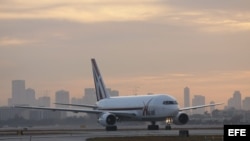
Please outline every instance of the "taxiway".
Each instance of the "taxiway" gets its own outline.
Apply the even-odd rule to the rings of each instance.
[[[142,136],[179,136],[179,130],[135,130],[131,129],[133,130],[121,130],[115,131],[95,130],[76,130],[61,132],[56,132],[48,134],[46,131],[40,131],[40,133],[32,134],[17,135],[5,136],[0,136],[0,140],[13,141],[64,141],[73,141],[71,140],[78,141],[83,141],[89,138],[102,137],[121,137]],[[188,131],[190,136],[195,135],[223,135],[223,129],[202,129],[196,130],[198,129],[193,129]]]

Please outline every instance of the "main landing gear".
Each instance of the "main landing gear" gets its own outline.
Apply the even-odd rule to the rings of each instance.
[[[116,131],[117,130],[117,126],[106,126],[106,131]]]
[[[148,130],[159,130],[159,126],[158,124],[157,126],[155,121],[151,121],[152,124],[150,125],[148,125]],[[171,130],[172,129],[170,124],[168,124],[165,126],[165,130]]]
[[[148,130],[159,130],[159,126],[158,124],[157,126],[155,121],[151,121],[152,124],[150,125],[148,125]]]
[[[172,125],[168,124],[165,126],[165,130],[171,130],[171,126]]]

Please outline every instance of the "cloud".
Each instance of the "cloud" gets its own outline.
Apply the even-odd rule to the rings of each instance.
[[[250,1],[248,0],[211,0],[183,0],[185,1],[179,0],[161,0],[162,3],[175,6],[180,7],[183,9],[187,9],[204,10],[217,10],[234,11],[249,11],[250,9],[249,10]]]
[[[142,86],[137,92],[168,92],[179,93],[177,91],[188,85],[195,89],[211,89],[216,91],[219,86],[222,93],[231,93],[232,89],[241,89],[240,85],[249,87],[249,76],[245,81],[244,76],[240,77],[235,72],[223,77],[221,73],[216,74],[206,73],[210,71],[226,71],[249,70],[249,21],[250,13],[248,9],[239,6],[246,7],[247,3],[240,0],[236,7],[227,3],[208,1],[203,3],[196,0],[177,1],[169,0],[135,0],[131,1],[115,0],[102,1],[98,0],[52,0],[35,1],[27,0],[2,0],[0,7],[0,56],[1,78],[6,78],[4,84],[12,79],[23,78],[32,83],[40,83],[34,81],[44,81],[44,88],[51,86],[46,82],[58,87],[57,82],[83,78],[86,84],[81,87],[93,86],[91,71],[89,67],[89,59],[95,56],[107,81],[108,86],[122,91],[123,94],[130,94],[132,89],[136,86]],[[79,81],[71,85],[80,85]],[[82,87],[77,90],[82,92]],[[204,74],[200,76],[197,72]],[[116,76],[116,79],[109,79]]]
[[[37,41],[31,40],[21,39],[17,38],[3,37],[1,38],[0,39],[0,46],[4,46],[2,47],[7,46],[15,46],[29,44],[36,42]]]
[[[117,21],[143,20],[144,20],[160,12],[161,10],[160,8],[149,2],[145,1],[144,2],[140,1],[131,2],[123,1],[113,1],[111,0],[103,2],[97,1],[91,1],[87,0],[83,1],[70,1],[64,0],[62,1],[25,1],[23,2],[19,1],[15,1],[12,3],[6,3],[1,7],[2,11],[1,9],[0,19],[60,19],[81,22],[94,22]]]
[[[250,13],[249,6],[250,2],[247,0],[231,1],[233,0],[208,0],[210,1],[204,0],[187,0],[183,1],[169,0],[164,1],[160,1],[165,5],[172,8],[168,9],[167,14],[161,15],[160,22],[164,21],[168,23],[176,24],[182,26],[188,26],[204,32],[221,32],[225,33],[230,32],[235,32],[250,31]]]
[[[34,1],[28,0],[24,1],[16,0],[3,3],[0,7],[0,19],[4,20],[9,19],[49,19],[64,20],[82,23],[110,22],[141,21],[164,23],[182,26],[187,26],[201,31],[210,32],[233,32],[250,31],[250,11],[248,8],[249,2],[248,0],[231,1],[225,0],[216,1],[218,0],[187,0],[183,1],[169,0],[138,0],[134,1],[118,0],[120,1],[112,0],[104,1],[92,0],[77,0],[73,1],[65,0],[58,0],[50,1],[46,0],[42,1]]]
[[[245,19],[247,19],[250,17],[250,13],[242,14],[244,13],[234,13],[234,14],[221,11],[214,11],[212,12],[205,12],[201,14],[203,16],[201,16],[195,20],[193,20],[193,23],[200,25],[203,25],[202,30],[209,32],[216,32],[220,31],[227,32],[233,32],[246,31],[250,31],[250,21]]]

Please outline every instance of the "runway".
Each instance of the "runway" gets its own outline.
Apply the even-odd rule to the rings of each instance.
[[[121,130],[115,131],[95,130],[84,130],[82,131],[78,130],[70,131],[59,133],[43,134],[34,134],[18,135],[4,136],[0,136],[0,140],[7,141],[58,141],[84,141],[89,138],[102,137],[121,137],[142,136],[179,136],[179,130],[135,130],[131,129],[133,130]],[[189,134],[190,136],[195,135],[223,135],[223,129],[202,129],[196,130],[198,129],[192,129],[194,130],[189,130]]]

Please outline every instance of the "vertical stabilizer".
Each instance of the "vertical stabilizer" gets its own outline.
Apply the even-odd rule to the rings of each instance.
[[[108,92],[102,79],[102,77],[99,70],[96,62],[95,59],[92,58],[91,60],[93,73],[94,82],[95,86],[97,101],[102,100],[100,99],[110,98],[110,94]]]

